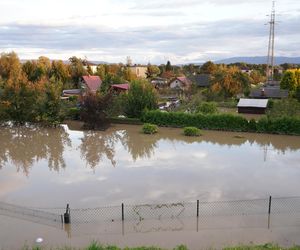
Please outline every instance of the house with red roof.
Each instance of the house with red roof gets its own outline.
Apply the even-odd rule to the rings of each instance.
[[[192,83],[191,82],[189,79],[183,76],[184,77],[177,77],[172,79],[169,83],[170,88],[173,89],[178,89],[185,90],[190,88]]]
[[[121,93],[122,92],[127,92],[129,90],[130,86],[128,83],[123,83],[125,84],[115,84],[111,85],[111,91],[117,94]]]
[[[83,96],[88,92],[95,93],[100,89],[102,82],[101,78],[98,76],[93,76],[87,75],[89,76],[83,76],[80,82],[81,88],[79,89],[69,89],[63,90],[62,97],[64,99],[65,99],[71,96],[76,96],[80,98]]]
[[[96,93],[96,91],[100,89],[102,82],[102,81],[99,76],[95,76],[87,75],[88,76],[83,76],[82,79],[81,83],[81,87],[85,92],[89,91],[88,92]]]

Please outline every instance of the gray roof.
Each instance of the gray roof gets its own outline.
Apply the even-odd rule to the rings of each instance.
[[[288,90],[283,90],[278,87],[267,87],[259,89],[253,90],[252,90],[249,96],[252,98],[262,98],[260,99],[267,98],[287,98],[289,94]]]
[[[237,107],[253,107],[262,108],[266,108],[268,103],[268,99],[247,99],[241,98],[238,103]]]
[[[63,95],[80,95],[81,93],[81,89],[65,89],[67,90],[63,90]]]
[[[202,87],[209,87],[211,85],[210,82],[210,74],[201,74],[193,76],[189,79],[197,85],[195,86]]]

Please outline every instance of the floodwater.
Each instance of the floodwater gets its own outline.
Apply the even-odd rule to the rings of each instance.
[[[37,209],[60,208],[69,203],[71,208],[92,208],[110,205],[133,204],[177,202],[214,201],[264,199],[271,195],[275,197],[300,196],[300,137],[292,136],[271,135],[209,131],[203,131],[203,136],[194,138],[182,136],[182,129],[159,128],[159,134],[151,135],[141,134],[141,127],[132,125],[114,125],[105,131],[81,131],[77,123],[70,123],[59,128],[7,127],[0,127],[0,202]],[[37,237],[45,237],[45,244],[71,244],[79,246],[87,244],[94,239],[123,246],[148,245],[160,245],[164,247],[172,247],[183,242],[193,249],[228,246],[233,244],[274,242],[285,245],[299,244],[300,222],[297,216],[273,217],[272,224],[267,226],[267,217],[259,215],[254,218],[246,217],[238,218],[226,217],[213,221],[199,221],[196,227],[196,219],[167,222],[158,221],[161,224],[132,224],[125,222],[122,226],[117,222],[90,228],[78,227],[54,227],[2,213],[0,208],[0,249],[16,249],[26,242],[31,245]],[[235,219],[240,223],[233,223]],[[103,235],[99,231],[108,233]]]

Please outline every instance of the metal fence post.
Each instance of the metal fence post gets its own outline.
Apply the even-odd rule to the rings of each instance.
[[[271,206],[272,200],[272,196],[269,196],[269,205],[268,212],[269,216],[271,213]]]
[[[71,221],[70,215],[70,211],[69,204],[67,204],[66,211],[64,214],[64,222],[65,224],[69,224]]]
[[[124,205],[123,202],[121,208],[122,206],[122,221],[124,221]]]
[[[197,200],[197,217],[199,217],[199,200]]]

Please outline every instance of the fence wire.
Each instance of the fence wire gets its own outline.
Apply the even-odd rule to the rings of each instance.
[[[168,220],[174,224],[177,229],[181,228],[181,219],[186,218],[192,218],[199,217],[202,221],[202,225],[205,225],[204,221],[208,219],[211,221],[216,221],[209,219],[217,217],[221,220],[227,216],[239,216],[264,215],[269,213],[274,214],[300,214],[300,197],[285,197],[283,198],[261,199],[229,201],[201,202],[203,201],[152,204],[112,206],[91,208],[73,208],[70,205],[70,218],[71,224],[101,224],[101,222],[119,222],[123,220],[128,221],[136,221],[136,227],[137,231],[145,231],[146,221],[153,220],[159,221]],[[0,202],[0,214],[23,219],[39,223],[58,227],[57,226],[63,222],[61,219],[66,211],[66,209],[60,208],[28,208]],[[162,226],[157,228],[164,228]]]
[[[60,227],[62,222],[61,217],[61,215],[40,210],[14,205],[2,202],[0,202],[0,214],[6,216],[30,221],[36,223],[47,225],[49,226]]]

